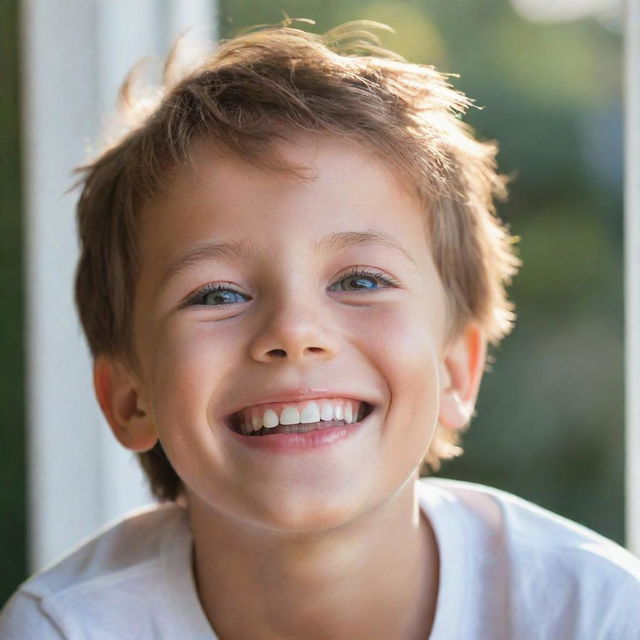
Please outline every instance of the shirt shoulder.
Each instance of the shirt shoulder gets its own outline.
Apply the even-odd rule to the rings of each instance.
[[[449,491],[479,527],[510,540],[517,545],[528,549],[561,554],[572,552],[591,558],[595,565],[609,567],[614,574],[624,574],[640,583],[640,558],[613,541],[582,525],[529,501],[503,490],[476,483],[442,478],[428,478],[420,481],[434,484]]]
[[[616,543],[586,527],[508,492],[476,483],[439,478],[428,478],[420,481],[444,491],[458,506],[469,534],[468,538],[478,581],[488,576],[500,583],[493,585],[497,593],[502,593],[502,608],[508,608],[513,638],[544,637],[619,639],[640,639],[640,559]],[[476,599],[487,597],[479,593],[482,585],[475,585]],[[548,635],[536,635],[543,627]]]
[[[41,570],[22,584],[0,613],[0,636],[22,640],[90,637],[80,630],[91,625],[95,636],[107,639],[115,636],[109,628],[117,610],[125,606],[132,613],[128,616],[145,620],[144,612],[164,597],[163,545],[170,531],[187,526],[183,508],[173,505],[151,505],[130,512],[78,544],[58,560]],[[150,637],[142,628],[139,635],[130,637]],[[122,595],[126,593],[126,604]]]
[[[65,636],[56,622],[41,608],[39,599],[18,590],[7,603],[0,614],[0,637],[9,640],[65,640]]]

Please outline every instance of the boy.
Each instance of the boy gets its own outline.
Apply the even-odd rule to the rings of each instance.
[[[517,268],[510,235],[494,214],[493,197],[504,195],[504,182],[495,169],[496,145],[476,141],[458,118],[469,102],[435,70],[386,57],[348,56],[335,52],[348,41],[363,54],[362,25],[353,23],[318,37],[287,27],[263,29],[225,42],[202,66],[171,89],[139,125],[86,168],[78,212],[82,251],[76,278],[76,300],[94,360],[94,383],[99,404],[119,442],[139,455],[156,497],[165,504],[138,510],[22,585],[0,617],[2,638],[307,640],[530,639],[640,638],[640,560],[591,531],[501,491],[474,484],[433,478],[418,481],[423,458],[432,466],[459,453],[458,441],[472,414],[483,371],[487,342],[495,344],[510,330],[514,313],[504,290]]]

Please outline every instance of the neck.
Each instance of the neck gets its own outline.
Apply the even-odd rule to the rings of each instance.
[[[225,516],[189,495],[189,507],[194,536],[194,569],[199,596],[206,615],[218,635],[226,640],[251,637],[257,640],[322,639],[343,640],[364,637],[370,639],[425,640],[429,635],[435,613],[439,572],[437,544],[429,522],[419,511],[414,480],[408,483],[388,502],[347,524],[330,530],[307,532],[276,532]]]

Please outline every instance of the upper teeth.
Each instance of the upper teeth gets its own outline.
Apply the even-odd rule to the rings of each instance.
[[[269,429],[281,425],[293,425],[301,423],[306,424],[322,421],[343,420],[347,423],[356,423],[362,402],[345,399],[322,399],[324,400],[309,401],[301,403],[284,403],[267,408],[256,407],[247,409],[240,412],[241,428],[246,433],[259,430],[263,427]]]

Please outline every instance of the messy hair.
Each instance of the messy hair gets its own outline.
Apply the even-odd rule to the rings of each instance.
[[[476,140],[472,129],[460,119],[472,101],[450,85],[448,77],[430,66],[409,63],[382,46],[372,30],[385,25],[361,21],[344,24],[319,36],[293,27],[290,23],[253,29],[221,43],[185,75],[165,85],[154,104],[136,98],[129,78],[121,90],[122,106],[138,116],[128,130],[91,162],[80,168],[82,191],[76,208],[81,250],[75,281],[76,304],[91,353],[119,358],[134,370],[139,370],[133,338],[132,319],[136,285],[140,270],[141,207],[160,194],[171,170],[188,164],[196,143],[207,140],[266,170],[296,171],[276,156],[273,143],[301,131],[334,134],[390,161],[412,183],[422,203],[433,257],[446,294],[449,340],[458,336],[473,321],[494,347],[510,330],[516,315],[505,291],[519,265],[508,229],[495,214],[494,199],[506,196],[505,178],[496,171],[496,143]],[[137,454],[158,500],[175,500],[183,490],[182,482],[172,467],[159,442],[152,450]],[[422,469],[438,470],[441,461],[461,454],[460,434],[439,425]],[[165,77],[175,75],[168,60]]]

